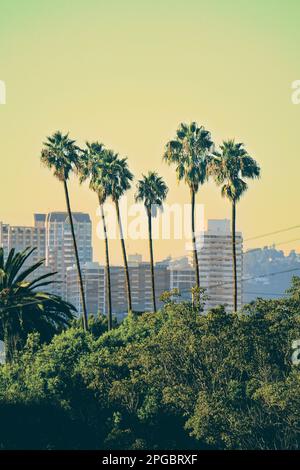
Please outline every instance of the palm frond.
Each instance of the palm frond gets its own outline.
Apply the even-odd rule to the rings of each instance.
[[[41,153],[41,162],[48,168],[53,170],[54,175],[61,181],[68,180],[70,173],[75,170],[79,164],[79,160],[81,152],[81,149],[75,144],[75,140],[70,139],[68,134],[63,134],[59,131],[57,131],[44,142],[44,146]]]
[[[226,197],[232,201],[238,201],[247,190],[248,187],[243,178],[256,178],[260,176],[260,168],[256,161],[250,156],[249,156],[242,143],[237,143],[232,139],[223,142],[220,148],[221,152],[215,152],[209,157],[208,166],[208,174],[213,177],[215,181],[218,185],[222,185],[221,193],[223,197]]]
[[[182,123],[177,130],[175,139],[169,141],[166,145],[163,158],[169,165],[174,164],[176,168],[176,172],[178,181],[184,180],[186,184],[196,192],[199,188],[208,179],[208,160],[214,145],[210,133],[202,126],[198,126],[196,122],[188,124]]]
[[[150,211],[153,216],[157,216],[157,209],[161,209],[163,202],[167,197],[168,189],[163,179],[159,176],[157,172],[153,172],[149,171],[147,175],[142,175],[142,179],[138,181],[137,186],[137,190],[135,196],[135,202],[143,202],[146,210]]]
[[[9,331],[11,335],[18,337],[18,342],[13,342],[9,341],[5,348],[8,352],[7,360],[11,360],[16,350],[11,350],[13,344],[15,344],[14,348],[19,348],[24,345],[29,332],[36,331],[41,332],[44,338],[50,338],[56,333],[69,325],[74,316],[75,308],[58,297],[46,292],[37,290],[49,286],[55,282],[51,278],[55,273],[48,273],[29,280],[28,276],[32,277],[44,262],[43,259],[21,270],[27,260],[33,251],[32,249],[28,248],[20,253],[16,253],[12,249],[9,254],[6,261],[4,261],[4,254],[0,251],[0,255],[2,268],[0,268],[0,340],[8,339],[3,337],[4,331]]]

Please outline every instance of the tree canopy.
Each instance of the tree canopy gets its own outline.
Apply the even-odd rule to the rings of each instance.
[[[170,299],[157,314],[129,315],[118,328],[104,334],[101,324],[97,330],[97,320],[93,318],[93,326],[88,333],[75,326],[55,337],[50,343],[41,345],[37,333],[29,336],[26,347],[15,362],[0,367],[0,408],[9,421],[16,415],[25,417],[13,439],[6,436],[4,422],[0,434],[1,448],[23,447],[38,448],[159,449],[299,449],[300,371],[291,361],[293,339],[300,339],[300,304],[296,292],[299,283],[294,281],[292,295],[280,300],[258,300],[248,305],[239,313],[229,313],[221,306],[204,315],[199,313],[188,303],[175,303]],[[53,433],[53,416],[46,417],[46,410],[57,409],[57,425],[64,425],[64,437]],[[19,437],[29,424],[35,429],[32,439]],[[78,436],[78,427],[86,431]]]

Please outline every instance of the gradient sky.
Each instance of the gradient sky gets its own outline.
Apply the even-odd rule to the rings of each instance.
[[[188,202],[188,192],[184,185],[177,185],[173,171],[161,162],[164,144],[173,136],[179,122],[195,120],[209,129],[215,142],[234,137],[245,144],[248,151],[262,166],[262,179],[254,182],[238,207],[238,226],[246,238],[279,229],[300,224],[299,207],[300,141],[299,137],[300,107],[291,103],[291,83],[300,77],[299,49],[300,39],[300,0],[251,0],[184,0],[84,0],[0,0],[0,79],[7,83],[7,104],[0,107],[1,208],[0,219],[11,224],[32,224],[32,213],[65,209],[63,188],[39,162],[41,145],[46,136],[58,129],[69,132],[81,145],[86,140],[99,140],[128,158],[133,172],[138,177],[149,169],[156,169],[166,180],[170,188],[168,202]],[[212,182],[199,191],[198,201],[205,204],[205,218],[230,218],[230,207]],[[87,189],[72,181],[70,188],[73,210],[89,212],[96,223],[96,198]],[[184,243],[180,241],[164,241],[155,245],[157,259],[169,255],[178,256],[184,253]],[[246,247],[261,246],[300,237],[300,229],[246,243]],[[146,242],[128,242],[128,252],[143,252],[147,258],[148,247]],[[95,257],[103,262],[103,249],[94,236]],[[120,260],[119,244],[113,243],[113,262]],[[300,248],[300,242],[283,245],[281,249]]]

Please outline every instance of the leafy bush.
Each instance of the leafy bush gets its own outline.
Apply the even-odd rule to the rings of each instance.
[[[118,327],[108,333],[97,327],[95,319],[92,332],[85,332],[76,326],[54,337],[50,344],[40,344],[38,334],[30,335],[25,348],[14,363],[0,366],[0,413],[1,421],[0,446],[6,449],[17,448],[164,449],[188,448],[247,449],[299,449],[300,376],[298,368],[291,363],[291,342],[300,337],[300,302],[293,292],[289,298],[281,300],[259,300],[247,306],[239,314],[227,314],[222,306],[205,315],[198,315],[190,305],[169,302],[156,314],[131,315]]]

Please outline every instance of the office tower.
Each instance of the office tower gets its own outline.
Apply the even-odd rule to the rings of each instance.
[[[47,287],[47,291],[59,295],[66,300],[67,295],[66,288],[66,272],[67,268],[74,265],[75,261],[75,257],[70,225],[67,212],[52,212],[48,214],[34,214],[34,226],[11,226],[0,221],[0,244],[4,249],[6,256],[13,247],[17,252],[22,251],[27,247],[36,248],[24,266],[25,267],[35,263],[41,259],[46,259],[45,265],[41,266],[34,276],[46,274],[50,272],[57,272],[54,279],[59,283]],[[73,213],[73,219],[80,261],[81,265],[92,261],[92,226],[90,218],[88,214],[80,213]]]
[[[130,266],[129,270],[131,285],[132,304],[135,311],[140,312],[153,310],[152,294],[151,281],[151,276],[150,263],[139,263],[134,266]]]
[[[39,228],[43,228],[45,229],[46,218],[46,214],[45,214],[38,213],[34,214],[34,227]]]
[[[156,297],[156,301],[157,309],[161,308],[163,306],[163,302],[160,299],[161,295],[170,289],[170,273],[169,269],[165,266],[163,266],[155,265],[154,269],[155,275],[155,283]],[[151,306],[151,311],[152,309],[152,304]]]
[[[205,311],[218,305],[225,304],[228,311],[233,311],[233,272],[232,249],[232,241],[230,225],[230,221],[226,219],[222,220],[208,220],[208,226],[206,231],[202,232],[197,240],[200,277],[200,281],[201,287],[205,287],[208,298],[206,302]],[[242,307],[242,279],[243,257],[242,248],[243,250],[242,234],[237,231],[236,237],[237,276],[238,296],[238,308]]]
[[[112,312],[120,319],[126,315],[127,309],[127,296],[125,274],[123,266],[111,266],[110,269],[111,291],[112,303]]]
[[[135,311],[142,312],[153,311],[153,304],[152,287],[150,263],[146,262],[140,262],[138,265],[129,267],[130,278],[131,282],[131,290],[133,307]],[[169,290],[169,270],[165,267],[157,267],[155,264],[154,270],[156,305],[159,309],[162,305],[160,298],[161,294],[167,290]]]
[[[105,268],[96,262],[88,262],[81,265],[83,283],[86,299],[87,312],[94,315],[106,313],[105,305],[106,299],[106,283]],[[74,305],[79,315],[83,313],[81,298],[80,287],[78,278],[77,267],[74,265],[67,268],[66,273],[67,301]]]
[[[46,215],[46,263],[53,271],[57,272],[56,279],[59,283],[54,288],[54,292],[64,298],[67,298],[66,279],[66,272],[67,268],[73,266],[75,262],[75,258],[73,242],[69,218],[67,212],[52,212]],[[75,233],[77,244],[80,263],[82,265],[92,261],[92,226],[89,214],[75,212],[73,215],[73,220]]]
[[[195,286],[195,270],[190,266],[178,267],[170,265],[169,269],[170,275],[170,290],[178,289],[180,296],[177,301],[191,301],[192,295],[191,289]]]
[[[41,220],[45,220],[45,215],[41,214],[34,214],[34,226],[13,226],[0,222],[0,246],[4,248],[4,255],[6,258],[11,249],[15,249],[15,252],[21,252],[28,248],[35,248],[35,250],[25,262],[20,270],[23,270],[45,258],[46,248],[46,236],[45,223]],[[28,279],[32,279],[38,276],[42,276],[51,272],[51,270],[45,263],[27,277]],[[50,293],[52,292],[52,288],[50,284],[45,290]]]
[[[128,260],[133,310],[136,312],[142,312],[153,311],[152,289],[150,263],[142,261],[141,255],[132,257],[129,255]],[[127,314],[127,295],[125,275],[123,266],[111,266],[112,305],[112,310],[120,319]],[[156,297],[157,309],[163,305],[160,299],[161,294],[169,289],[170,285],[170,274],[167,266],[155,266],[154,269],[156,293]]]
[[[35,226],[13,226],[0,222],[0,244],[4,249],[5,255],[6,257],[10,250],[14,248],[16,252],[22,252],[28,247],[32,248],[35,247],[36,249],[26,263],[26,266],[33,264],[40,260],[45,258],[46,248],[46,233],[44,224],[38,224],[36,219],[39,215],[35,214],[34,216]]]

